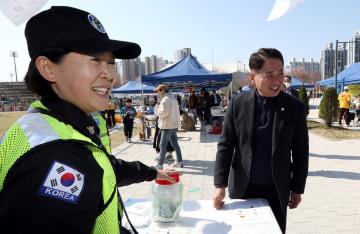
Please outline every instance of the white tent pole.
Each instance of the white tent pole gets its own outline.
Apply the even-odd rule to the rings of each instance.
[[[143,94],[144,96],[143,84],[142,80],[142,76],[140,75],[141,89],[141,100],[143,105],[144,105]]]

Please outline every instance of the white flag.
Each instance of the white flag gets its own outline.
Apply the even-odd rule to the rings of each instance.
[[[279,18],[286,14],[289,11],[293,9],[299,5],[299,4],[304,2],[304,0],[276,0],[276,1],[270,14],[267,20],[267,21],[271,21]]]
[[[48,0],[1,0],[0,3],[0,9],[5,16],[13,23],[16,25],[19,25],[29,19],[38,12],[41,8]]]

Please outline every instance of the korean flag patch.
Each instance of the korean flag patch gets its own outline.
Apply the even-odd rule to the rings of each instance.
[[[44,181],[44,182],[40,188],[39,193],[41,195],[58,199],[75,204],[78,202],[79,198],[84,186],[84,174],[73,168],[62,163],[54,161]]]

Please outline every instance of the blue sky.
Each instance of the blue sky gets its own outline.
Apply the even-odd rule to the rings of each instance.
[[[76,7],[91,12],[101,21],[111,38],[136,42],[142,47],[141,57],[155,55],[162,56],[166,59],[173,60],[175,50],[187,47],[192,48],[192,53],[203,63],[211,63],[213,58],[213,63],[231,63],[237,60],[247,62],[251,53],[262,47],[275,47],[282,51],[286,64],[292,57],[319,60],[321,51],[326,43],[347,40],[360,30],[359,12],[360,6],[360,0],[329,1],[325,0],[307,0],[284,16],[274,21],[268,22],[266,20],[276,0],[105,0],[101,1],[89,0],[50,0],[42,9],[47,9],[53,5],[66,5]],[[10,53],[11,49],[18,51],[19,56],[16,60],[18,68],[18,79],[23,80],[29,61],[24,34],[23,34],[25,23],[15,27],[4,15],[0,13],[0,25],[2,30],[0,48],[0,81],[10,81],[10,73],[14,71],[14,65]]]

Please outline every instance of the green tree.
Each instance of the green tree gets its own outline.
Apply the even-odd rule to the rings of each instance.
[[[320,104],[319,114],[319,118],[323,119],[324,120],[327,127],[331,127],[332,122],[337,119],[338,107],[338,96],[335,88],[333,87],[332,87],[325,90],[323,97]]]
[[[309,101],[307,95],[306,89],[304,85],[304,82],[301,87],[299,89],[299,100],[303,102],[305,106],[306,110],[306,113],[308,116],[309,112]]]

